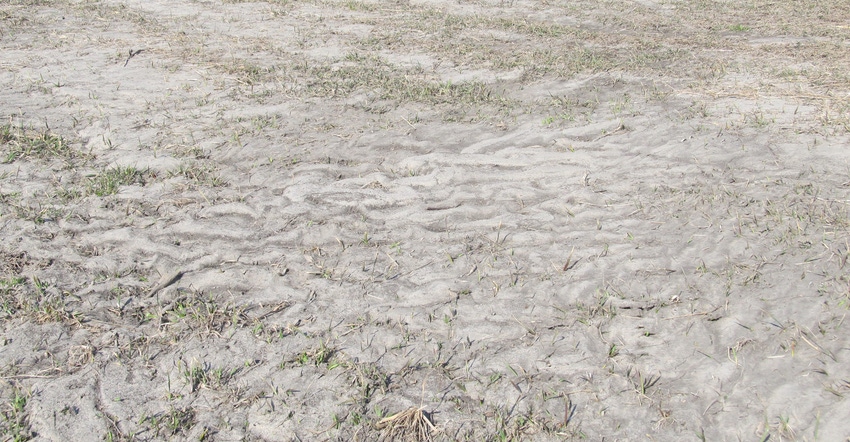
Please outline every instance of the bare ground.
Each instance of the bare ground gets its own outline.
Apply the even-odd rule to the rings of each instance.
[[[0,429],[6,440],[713,440],[847,440],[850,426],[847,313],[850,306],[850,165],[847,152],[850,124],[850,7],[844,2],[702,1],[170,1],[8,0],[0,2],[0,117],[0,316]]]

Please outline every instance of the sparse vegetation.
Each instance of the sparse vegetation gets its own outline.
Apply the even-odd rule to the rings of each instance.
[[[392,2],[348,0],[177,2],[181,14],[127,3],[28,0],[0,3],[0,32],[8,71],[0,136],[0,391],[0,434],[3,440],[103,438],[107,440],[345,440],[456,441],[703,439],[819,440],[842,432],[828,418],[850,391],[846,368],[850,210],[845,144],[850,126],[850,59],[845,40],[850,7],[840,2],[699,1],[670,4],[627,2]],[[803,391],[807,400],[782,403]]]
[[[14,276],[0,279],[0,314],[6,320],[17,318],[29,318],[38,323],[63,321],[73,319],[72,313],[68,312],[62,295],[57,293],[53,290],[49,290],[50,284],[36,277],[29,278],[21,276]]]
[[[118,192],[119,188],[126,185],[144,185],[146,181],[151,175],[149,171],[145,170],[141,170],[131,166],[117,166],[105,170],[93,177],[88,179],[86,186],[86,193],[95,195],[101,197],[112,195]]]
[[[12,396],[8,403],[4,404],[4,408],[1,413],[3,419],[0,423],[0,431],[7,440],[14,442],[21,442],[30,440],[35,436],[31,431],[28,423],[28,419],[26,407],[29,398],[29,394],[14,387]]]
[[[32,159],[46,160],[50,159],[71,160],[76,154],[65,139],[46,130],[39,130],[16,127],[8,124],[0,126],[0,145],[5,151],[4,163],[11,163],[19,160]]]
[[[214,187],[218,187],[226,185],[225,180],[212,167],[199,164],[195,164],[187,165],[185,164],[180,166],[176,169],[170,172],[170,176],[180,176],[187,179],[195,186]]]

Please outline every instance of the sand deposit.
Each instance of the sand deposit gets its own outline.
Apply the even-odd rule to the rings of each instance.
[[[850,339],[846,318],[850,304],[850,166],[847,152],[850,124],[850,5],[841,1],[439,1],[238,1],[7,0],[0,3],[0,308],[0,429],[4,440],[417,441],[845,440],[850,433]]]

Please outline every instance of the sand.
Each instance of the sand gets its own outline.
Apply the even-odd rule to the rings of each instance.
[[[0,2],[0,155],[0,409],[3,440],[371,441],[376,440],[769,440],[850,441],[850,358],[848,257],[850,252],[850,49],[847,38],[850,9],[844,2],[582,1],[141,1],[16,0]]]

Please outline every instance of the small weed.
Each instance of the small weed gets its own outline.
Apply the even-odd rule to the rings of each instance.
[[[652,376],[646,377],[639,371],[635,369],[633,373],[631,368],[629,368],[626,373],[627,378],[631,381],[636,392],[641,396],[646,396],[649,389],[655,385],[660,380],[660,376]]]
[[[253,86],[264,82],[274,78],[274,69],[260,66],[244,61],[242,62],[235,62],[225,68],[226,72],[234,76],[235,81],[246,86],[253,88]]]
[[[502,374],[500,373],[494,373],[489,376],[487,386],[488,388],[497,382],[502,378]]]
[[[224,186],[228,183],[218,174],[216,174],[216,170],[212,167],[197,164],[185,165],[180,165],[177,169],[169,172],[170,177],[180,176],[190,180],[191,183],[197,186],[214,187],[219,187]]]
[[[0,126],[0,145],[8,145],[2,162],[7,163],[32,158],[44,159],[57,158],[68,160],[74,157],[75,153],[67,142],[61,137],[53,134],[46,130],[41,131],[8,125]]]
[[[796,431],[792,427],[790,423],[790,416],[781,416],[781,414],[778,418],[777,429],[780,435],[786,437],[793,440],[796,436]]]
[[[118,192],[120,186],[137,184],[144,185],[147,178],[153,175],[147,170],[139,170],[132,166],[124,167],[119,166],[108,169],[89,179],[86,185],[86,194],[102,197],[115,194]]]
[[[364,2],[361,1],[347,0],[344,4],[349,10],[354,11],[369,11],[369,12],[377,10],[377,5]]]
[[[53,195],[56,198],[62,203],[66,203],[78,200],[83,196],[82,192],[78,189],[75,188],[57,187]]]
[[[611,103],[611,111],[614,115],[618,115],[622,113],[627,113],[631,111],[632,107],[631,101],[631,97],[627,94],[626,94]]]
[[[48,290],[49,284],[34,276],[30,278],[17,276],[7,279],[0,279],[0,318],[8,319],[22,317],[27,317],[39,323],[58,322],[73,319],[73,315],[66,310],[63,295]]]
[[[374,91],[379,99],[403,102],[415,102],[434,105],[442,104],[467,108],[472,105],[491,104],[503,105],[507,103],[507,99],[493,92],[486,83],[475,81],[463,82],[459,83],[434,81],[425,77],[415,69],[404,69],[393,65],[376,56],[350,53],[337,63],[317,64],[298,63],[294,64],[309,81],[305,85],[303,92],[313,96],[344,97],[361,90]],[[386,110],[372,109],[378,113]]]
[[[302,352],[297,355],[294,360],[298,365],[313,365],[317,367],[323,364],[329,364],[330,361],[336,350],[327,346],[323,341],[319,346],[313,349]],[[334,367],[339,366],[339,363],[334,363]]]
[[[373,396],[375,392],[379,391],[385,393],[389,386],[390,376],[381,370],[377,365],[368,363],[360,363],[344,362],[340,364],[345,367],[347,372],[352,379],[352,383],[359,388],[359,392],[358,401],[365,406]],[[385,414],[385,410],[376,405],[374,409],[375,413],[378,418],[382,418]]]
[[[43,206],[37,202],[35,205],[25,204],[9,204],[18,218],[34,222],[36,224],[43,224],[47,222],[56,221],[66,215],[66,212],[63,208],[54,206]]]
[[[195,423],[195,412],[190,408],[185,408],[181,409],[175,408],[171,408],[167,413],[159,413],[152,416],[145,416],[139,421],[140,425],[147,423],[154,431],[154,437],[158,439],[161,435],[168,436],[174,436],[178,434],[186,434]]]
[[[207,378],[207,374],[205,368],[199,365],[194,365],[194,363],[191,367],[187,367],[182,373],[184,378],[191,388],[191,392],[195,392],[202,386],[206,383]]]
[[[179,362],[186,367],[180,372],[187,384],[190,385],[191,392],[195,392],[202,387],[213,389],[218,389],[226,385],[239,370],[238,369],[226,370],[222,368],[213,368],[207,363],[201,364],[194,362],[190,365]]]
[[[245,314],[243,309],[227,304],[222,305],[213,295],[206,295],[202,292],[193,291],[177,299],[167,311],[166,322],[170,321],[176,323],[187,318],[186,324],[182,324],[187,332],[207,334],[219,334],[229,327],[240,327],[247,326],[252,323]]]
[[[533,434],[537,434],[542,431],[547,432],[553,430],[544,422],[539,422],[531,413],[519,415],[512,417],[505,409],[499,409],[492,412],[494,428],[492,435],[488,440],[505,441],[515,441],[528,440],[529,436]]]
[[[556,115],[550,115],[544,118],[542,122],[541,122],[543,126],[550,126],[557,122],[567,122],[572,121],[576,118],[574,116],[568,113],[563,113]]]
[[[8,441],[20,442],[29,440],[33,438],[33,434],[29,431],[29,424],[26,411],[26,406],[30,395],[15,387],[12,397],[9,402],[0,413],[2,414],[2,422],[0,422],[0,431]]]
[[[402,253],[401,242],[394,242],[394,243],[390,245],[390,248],[398,255]]]

